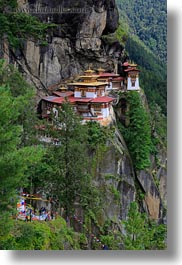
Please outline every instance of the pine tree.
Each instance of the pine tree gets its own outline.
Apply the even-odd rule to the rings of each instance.
[[[128,215],[128,219],[124,223],[125,234],[124,239],[124,246],[126,250],[144,250],[145,248],[145,242],[148,241],[148,235],[146,227],[146,221],[145,216],[142,216],[141,213],[138,212],[138,207],[136,203],[134,202],[132,203],[131,203]]]
[[[69,216],[73,208],[73,204],[75,200],[81,196],[83,186],[86,178],[87,172],[86,165],[87,161],[86,142],[86,126],[82,125],[79,116],[75,114],[72,108],[68,102],[62,105],[57,118],[52,117],[54,122],[49,127],[47,124],[47,129],[52,139],[56,139],[59,145],[51,144],[47,147],[47,153],[42,162],[43,164],[39,166],[43,169],[41,173],[42,178],[47,185],[46,189],[53,195],[58,197],[61,205],[65,208],[67,217]]]
[[[12,65],[5,65],[5,61],[4,60],[0,60],[0,85],[3,86],[8,86],[11,94],[16,99],[17,103],[19,100],[19,113],[17,121],[17,124],[21,124],[22,128],[21,139],[20,145],[22,146],[26,146],[34,144],[37,144],[36,131],[36,126],[39,122],[39,121],[36,114],[35,93],[35,89],[26,82],[26,81],[17,69]]]
[[[30,107],[32,100],[33,93],[32,90],[19,73],[11,66],[4,67],[4,61],[0,60],[0,107],[1,105],[0,114],[0,184],[0,217],[1,235],[9,231],[10,218],[9,220],[10,215],[15,213],[16,209],[16,204],[18,193],[18,189],[28,183],[27,175],[25,173],[30,166],[33,167],[41,158],[44,150],[38,145],[31,146],[22,142],[23,139],[26,131],[26,138],[27,140],[31,138],[31,126],[26,128],[24,124],[29,124],[31,118],[34,119],[34,112],[30,112],[26,111],[26,108],[32,109]]]
[[[1,85],[0,90],[0,107],[1,105],[0,114],[0,184],[0,225],[2,229],[0,229],[1,233],[5,233],[5,226],[9,224],[9,216],[15,212],[16,208],[16,202],[18,194],[18,189],[26,184],[27,180],[25,176],[25,172],[28,167],[33,165],[38,162],[38,161],[42,155],[42,149],[37,146],[27,147],[20,147],[21,140],[22,128],[21,124],[18,123],[21,107],[19,99],[12,96],[9,88]]]
[[[143,214],[139,212],[137,203],[133,201],[130,205],[130,207],[127,220],[123,222],[124,228],[124,233],[123,238],[124,248],[127,250],[144,250],[165,249],[166,247],[165,241],[166,237],[166,226],[162,224],[159,225],[153,221],[153,222],[147,219],[146,214]]]

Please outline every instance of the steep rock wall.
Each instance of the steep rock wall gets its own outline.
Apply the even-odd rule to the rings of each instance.
[[[67,12],[62,11],[43,14],[39,13],[33,14],[39,17],[41,21],[54,23],[58,26],[50,32],[47,37],[48,45],[44,47],[32,40],[27,41],[24,46],[24,49],[14,55],[13,61],[15,60],[28,81],[37,87],[38,96],[42,96],[43,93],[48,92],[47,88],[52,85],[76,76],[90,66],[97,68],[104,65],[107,70],[114,70],[114,54],[115,50],[112,46],[106,49],[105,44],[101,41],[102,34],[108,34],[114,32],[118,25],[119,18],[115,0],[101,0],[97,1],[87,0],[88,1],[80,0],[81,1],[70,0],[66,1],[62,0],[55,0],[51,1],[45,0],[29,0],[25,1],[19,1],[19,6],[35,7],[36,5],[40,7],[46,7],[46,9],[62,7],[72,10],[81,10],[83,11]],[[121,56],[123,48],[117,44],[117,50]]]
[[[111,220],[116,223],[120,220],[126,219],[130,203],[135,200],[136,191],[135,184],[135,176],[131,159],[124,141],[122,137],[117,128],[115,128],[115,133],[114,138],[109,140],[107,143],[106,148],[103,150],[94,154],[94,159],[96,162],[94,172],[92,172],[94,184],[100,192],[102,200],[103,208],[101,216],[98,221],[101,222],[100,225],[103,225],[106,220]]]
[[[155,220],[159,220],[159,222],[165,222],[166,220],[167,193],[167,155],[165,146],[162,142],[156,146],[156,153],[150,155],[150,159],[151,163],[150,167],[145,170],[135,171],[135,183],[137,199],[142,209],[146,212],[148,216]],[[129,121],[127,115],[128,105],[124,95],[120,99],[115,109],[116,116],[117,114],[118,123],[122,123],[126,125]],[[150,112],[147,100],[144,92],[141,88],[140,94],[141,100],[146,111],[150,116]]]

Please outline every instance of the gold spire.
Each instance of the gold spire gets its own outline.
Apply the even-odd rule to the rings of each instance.
[[[105,69],[104,69],[100,67],[100,68],[97,69],[98,72],[101,73],[105,72]]]
[[[135,63],[133,63],[135,62],[130,60],[129,62],[129,66],[132,67],[137,67],[137,64]]]
[[[90,69],[83,71],[86,73],[94,73],[95,71],[89,68]]]
[[[59,87],[59,90],[64,91],[64,90],[68,90],[68,88],[64,86]]]

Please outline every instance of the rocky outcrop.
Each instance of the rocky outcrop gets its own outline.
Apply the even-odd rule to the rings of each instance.
[[[124,141],[122,137],[117,128],[116,127],[115,135],[114,139],[110,139],[110,141],[108,141],[106,149],[101,152],[94,155],[94,157],[97,161],[94,176],[94,185],[98,188],[101,193],[103,204],[102,218],[103,222],[109,219],[116,223],[120,220],[126,219],[129,207],[131,202],[135,200],[136,191],[135,184],[135,176],[131,160]]]
[[[144,171],[140,171],[137,175],[138,180],[143,189],[145,193],[145,198],[143,202],[144,203],[144,207],[149,216],[153,219],[156,220],[160,219],[162,216],[162,208],[161,210],[162,205],[161,205],[162,203],[159,191],[157,187],[153,178],[149,172],[142,170]]]
[[[115,62],[113,60],[115,49],[110,49],[109,53],[107,52],[106,45],[102,40],[102,35],[114,32],[117,28],[119,19],[118,12],[115,0],[97,0],[99,1],[89,0],[86,1],[82,0],[77,1],[73,0],[63,1],[65,0],[55,0],[51,1],[45,0],[29,0],[25,1],[19,1],[19,5],[20,7],[24,6],[33,8],[37,5],[39,8],[43,7],[48,9],[46,14],[40,12],[33,14],[39,17],[41,21],[49,23],[50,22],[54,23],[58,26],[51,31],[47,37],[48,45],[44,47],[33,41],[28,41],[25,43],[24,50],[18,53],[19,56],[15,56],[15,60],[19,66],[20,70],[24,72],[25,76],[33,85],[37,87],[38,95],[39,97],[43,93],[47,93],[46,88],[52,85],[63,81],[79,74],[90,66],[97,68],[104,65],[107,70],[113,70]],[[48,12],[52,8],[57,8],[60,12]],[[122,53],[123,47],[119,47],[120,54]]]
[[[136,172],[134,170],[130,156],[125,143],[117,128],[116,127],[115,137],[112,141],[108,143],[105,151],[99,155],[95,153],[95,159],[97,159],[97,163],[94,182],[95,186],[100,190],[104,204],[102,218],[103,222],[109,219],[117,223],[119,219],[123,220],[127,218],[128,210],[131,202],[136,199],[141,205],[143,209],[151,219],[161,222],[165,222],[166,216],[166,192],[167,180],[166,167],[161,163],[154,176],[154,165],[156,166],[154,161],[150,169]],[[145,195],[141,200],[140,194]],[[163,160],[165,161],[164,155]]]

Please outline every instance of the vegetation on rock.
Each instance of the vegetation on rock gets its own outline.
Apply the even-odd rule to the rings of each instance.
[[[139,212],[138,207],[136,202],[132,202],[134,203],[131,203],[128,215],[128,219],[127,220],[123,222],[125,232],[123,238],[124,249],[127,250],[159,250],[164,249],[166,248],[166,244],[165,242],[167,234],[166,233],[166,226],[161,224],[159,225],[152,221],[148,220],[146,214],[143,214]]]
[[[26,132],[26,137],[31,137],[31,132],[28,136],[26,126],[29,121],[29,116],[24,115],[25,110],[31,100],[31,94],[25,87],[25,82],[21,82],[21,77],[18,84],[22,84],[22,91],[24,87],[26,91],[23,93],[15,92],[16,87],[10,88],[11,80],[17,75],[16,71],[10,73],[4,71],[3,63],[1,60],[0,71],[0,103],[1,107],[0,130],[0,164],[1,172],[0,177],[1,181],[0,204],[1,217],[0,222],[0,227],[5,226],[9,227],[10,224],[9,219],[10,215],[14,213],[16,206],[17,191],[22,185],[26,185],[27,181],[25,177],[25,173],[28,167],[31,167],[38,163],[43,154],[43,149],[38,145],[25,145],[22,141],[22,137],[23,139]],[[4,77],[7,73],[6,80],[6,84],[2,79],[2,72]],[[3,228],[1,231],[1,237],[4,232],[8,232],[9,231]],[[30,88],[28,84],[27,88]]]
[[[119,123],[120,130],[123,135],[126,142],[134,164],[136,170],[140,170],[146,168],[150,166],[150,154],[152,150],[151,131],[150,120],[149,115],[143,105],[139,93],[133,91],[126,94],[126,99],[128,106],[129,110],[126,114],[129,124],[125,126]]]
[[[16,48],[20,47],[23,48],[24,42],[27,38],[31,38],[34,40],[39,41],[40,44],[45,45],[46,43],[46,34],[50,28],[56,27],[55,26],[54,24],[44,23],[40,22],[38,18],[22,12],[17,12],[16,9],[18,5],[17,4],[17,0],[7,0],[5,1],[0,1],[0,38],[4,37],[5,39],[6,37],[9,43],[12,48]]]

